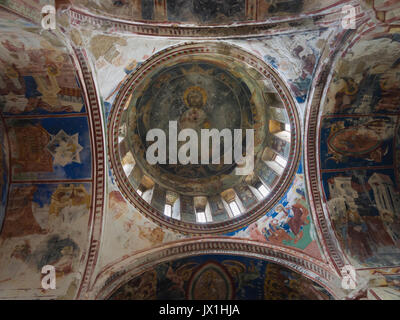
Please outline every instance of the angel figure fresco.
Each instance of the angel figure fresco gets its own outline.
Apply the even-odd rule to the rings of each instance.
[[[258,224],[256,223],[254,223],[249,226],[249,231],[250,237],[252,240],[256,240],[262,242],[266,242],[266,238],[262,232],[258,229]]]
[[[154,227],[149,223],[145,222],[144,226],[139,225],[138,227],[139,233],[139,238],[144,239],[148,241],[154,246],[161,244],[164,240],[165,232],[162,228],[158,227]]]
[[[172,267],[170,266],[168,266],[168,271],[167,269],[166,277],[174,283],[174,287],[179,290],[184,294],[184,285],[185,281],[184,281],[183,277],[177,274],[177,271],[174,271]]]
[[[400,98],[399,92],[400,78],[400,58],[393,63],[388,65],[378,64],[366,70],[360,75],[360,79],[356,79],[344,76],[336,78],[335,82],[338,88],[335,98],[333,113],[346,113],[354,110],[362,113],[383,111],[384,112],[395,112],[399,110]],[[358,66],[364,67],[363,61]]]
[[[195,292],[198,298],[203,299],[206,297],[211,300],[221,300],[225,298],[225,292],[221,290],[221,275],[214,270],[210,269],[205,271],[199,278],[199,281],[196,282],[195,287]]]
[[[118,191],[111,191],[109,195],[109,204],[108,204],[110,212],[112,212],[112,214],[113,220],[117,220],[124,216],[128,210],[128,206],[126,202],[122,196]]]

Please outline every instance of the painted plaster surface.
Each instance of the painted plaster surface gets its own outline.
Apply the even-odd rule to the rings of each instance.
[[[306,192],[304,186],[304,178],[302,166],[300,166],[294,183],[287,195],[269,212],[258,222],[242,230],[228,234],[232,236],[246,238],[262,242],[268,242],[296,248],[318,258],[322,258],[309,209]],[[89,55],[96,66],[96,77],[99,83],[99,88],[104,104],[106,116],[113,103],[116,93],[129,75],[149,57],[169,45],[173,45],[181,42],[174,40],[156,40],[149,38],[131,38],[105,37],[106,42],[103,49],[98,48],[98,34],[92,38],[82,33],[82,42],[89,45]],[[319,58],[320,50],[325,37],[328,37],[329,33],[313,33],[288,36],[279,36],[256,40],[237,40],[229,42],[240,46],[262,58],[280,72],[283,78],[295,82],[300,77],[311,79],[316,64]],[[114,225],[106,223],[105,242],[109,248],[119,248],[121,256],[129,252],[143,250],[150,247],[150,242],[134,234],[131,228],[118,226],[119,222]],[[172,241],[185,237],[171,231],[159,232],[153,223],[143,217],[137,220],[136,228],[146,228],[150,234],[154,230],[163,240],[157,243]],[[128,216],[137,215],[135,210],[125,202],[124,206],[129,207],[129,213],[116,215],[121,217],[120,221],[129,224],[128,220],[134,220]],[[109,192],[117,190],[111,170]],[[310,88],[311,82],[303,90],[301,101],[305,101]],[[112,260],[111,256],[101,256],[102,265],[110,264]],[[268,57],[273,55],[282,63],[274,65]],[[279,50],[273,51],[269,48],[277,47],[276,43],[280,43]],[[293,63],[286,62],[289,55]],[[113,257],[119,254],[114,250]],[[120,239],[133,239],[128,241]],[[120,230],[119,232],[110,230]],[[113,236],[118,233],[118,237]]]
[[[74,298],[87,283],[93,284],[98,274],[129,256],[143,254],[157,247],[194,237],[169,230],[151,221],[126,201],[119,190],[104,152],[109,152],[106,141],[108,118],[117,95],[131,74],[147,60],[165,48],[187,42],[189,36],[255,35],[226,40],[213,40],[236,45],[256,56],[272,67],[287,85],[296,103],[302,126],[299,137],[303,142],[306,121],[318,99],[317,135],[306,139],[317,149],[317,192],[324,203],[321,212],[316,212],[307,182],[315,177],[306,169],[310,165],[301,161],[289,189],[274,206],[257,221],[224,236],[275,246],[283,251],[293,249],[299,261],[313,260],[334,271],[332,253],[359,269],[360,285],[348,297],[360,299],[399,299],[400,229],[399,219],[400,135],[400,78],[398,13],[400,9],[398,1],[370,1],[361,5],[363,11],[358,18],[358,30],[344,32],[340,26],[340,6],[335,8],[336,1],[255,1],[247,0],[211,1],[203,0],[125,1],[73,0],[74,14],[67,10],[58,17],[59,30],[53,33],[40,31],[41,7],[51,1],[0,0],[0,28],[0,146],[0,299],[24,298],[31,299]],[[321,287],[284,267],[254,259],[215,255],[182,259],[157,265],[119,289],[112,298],[229,298],[282,299],[331,298]],[[57,272],[57,289],[49,292],[41,288],[41,268],[47,264],[55,265]],[[285,159],[290,153],[288,145],[274,138],[267,145]],[[108,21],[96,24],[96,15],[137,21],[139,25],[129,26]],[[287,117],[276,108],[268,114],[287,124]],[[94,14],[93,21],[85,21],[77,13],[80,9]],[[328,249],[324,237],[332,237],[341,249]],[[106,172],[106,191],[97,180],[102,169]],[[101,103],[101,115],[92,113],[97,102]],[[273,183],[277,176],[265,174],[266,183]],[[87,60],[87,65],[78,65],[77,51],[80,61]],[[202,24],[202,31],[189,29]],[[88,90],[91,76],[94,88]],[[319,84],[321,79],[329,79],[326,84]],[[225,28],[207,28],[215,24]],[[312,90],[323,87],[322,93]]]
[[[213,300],[227,300],[231,299],[244,300],[288,300],[308,299],[317,300],[326,300],[331,298],[330,294],[323,288],[293,271],[275,264],[255,259],[220,255],[222,256],[204,255],[175,261],[158,265],[141,275],[131,280],[114,292],[110,298],[115,300],[136,299],[166,299],[179,300],[183,299],[198,300],[208,299]]]
[[[397,33],[383,35],[376,32],[369,34],[351,48],[337,64],[327,95],[320,135],[322,141],[320,149],[323,187],[328,200],[329,211],[339,240],[345,252],[354,263],[371,267],[391,266],[399,263],[399,211],[398,149],[398,131],[400,104],[399,95],[399,59],[394,53],[399,51],[400,47]]]
[[[5,128],[2,127],[1,188],[1,215],[5,217],[1,231],[0,242],[0,298],[35,298],[74,297],[81,277],[81,260],[87,248],[89,214],[92,206],[92,156],[87,111],[73,63],[64,43],[53,36],[40,36],[30,23],[21,20],[1,19],[2,31],[0,37],[1,66],[0,81],[0,111]],[[44,265],[54,265],[57,271],[57,290],[45,292],[41,289],[42,269]],[[9,161],[10,174],[8,180],[7,175],[6,156]],[[9,149],[5,148],[5,138],[9,144]]]

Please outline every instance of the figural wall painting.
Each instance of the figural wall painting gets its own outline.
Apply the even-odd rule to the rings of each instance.
[[[372,33],[354,45],[337,64],[329,88],[321,124],[320,164],[324,190],[328,203],[330,217],[342,248],[352,263],[358,266],[373,267],[392,266],[400,263],[400,208],[398,151],[399,147],[400,90],[400,62],[394,53],[400,50],[399,34],[385,35],[377,35]]]
[[[89,123],[85,105],[73,62],[61,41],[50,34],[41,37],[29,23],[24,22],[25,28],[15,29],[23,22],[0,20],[4,31],[0,36],[0,110],[3,121],[1,126],[0,197],[1,203],[0,218],[5,217],[0,235],[0,297],[30,298],[73,297],[81,270],[81,255],[86,251],[89,216],[92,206],[92,158]],[[41,292],[41,268],[48,264],[55,265],[57,273],[57,289],[51,292]],[[5,148],[6,138],[9,143],[9,148]]]
[[[180,300],[184,299],[195,300],[281,300],[287,299],[292,300],[302,299],[327,300],[333,297],[319,285],[291,270],[273,263],[252,258],[222,255],[203,255],[194,257],[162,263],[154,267],[124,284],[111,295],[110,299],[119,300],[154,299],[163,299]]]

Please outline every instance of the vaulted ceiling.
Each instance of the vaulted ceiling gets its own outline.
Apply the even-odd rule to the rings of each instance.
[[[254,299],[398,299],[400,275],[400,127],[400,4],[396,1],[301,1],[283,0],[177,1],[110,0],[32,1],[0,1],[0,143],[0,299],[56,299],[221,298]],[[240,179],[230,176],[232,167],[149,167],[143,162],[142,145],[146,130],[176,119],[182,128],[230,127],[257,128],[256,165],[253,173]],[[57,7],[57,30],[43,30],[41,8],[48,3]],[[58,274],[56,290],[41,289],[42,266],[54,265]],[[342,287],[342,272],[348,264],[355,269],[357,281],[353,288]],[[344,5],[354,6],[356,28],[343,29]],[[196,210],[210,213],[206,223],[196,223]],[[239,216],[233,214],[231,202],[238,204]],[[171,206],[171,215],[164,214],[165,205]],[[206,281],[213,290],[203,291]]]

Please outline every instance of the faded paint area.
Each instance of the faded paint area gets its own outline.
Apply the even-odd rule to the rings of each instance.
[[[105,218],[105,224],[106,228],[104,232],[105,236],[103,243],[104,249],[109,253],[101,258],[99,262],[99,267],[103,267],[108,264],[113,262],[124,256],[129,255],[136,251],[141,251],[170,242],[184,239],[186,236],[162,228],[143,216],[125,200],[116,187],[111,184],[109,190],[107,215]]]
[[[323,53],[323,48],[329,44],[329,39],[332,35],[332,31],[328,29],[311,32],[301,32],[285,35],[266,37],[260,39],[234,40],[230,40],[231,43],[239,45],[249,50],[277,70],[282,77],[287,81],[303,112],[305,106],[314,76],[315,69]]]
[[[40,35],[38,27],[1,10],[0,21],[2,31],[0,37],[0,110],[2,120],[1,131],[1,179],[0,186],[1,202],[0,219],[4,220],[0,236],[0,295],[2,299],[27,298],[73,298],[79,285],[87,243],[89,217],[92,206],[92,155],[89,130],[89,123],[81,89],[72,60],[62,40],[49,34]],[[55,265],[57,274],[56,290],[46,291],[41,288],[41,268],[46,265]]]

